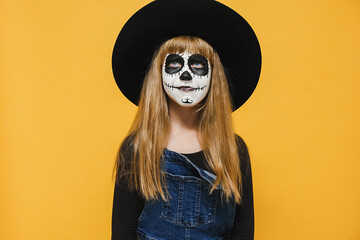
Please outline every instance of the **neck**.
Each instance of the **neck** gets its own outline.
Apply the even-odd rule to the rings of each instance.
[[[196,111],[197,108],[195,106],[193,107],[185,107],[181,106],[173,101],[173,100],[169,99],[169,115],[172,128],[173,127],[179,128],[177,127],[185,128],[189,130],[196,130],[197,126],[197,118],[198,114]]]

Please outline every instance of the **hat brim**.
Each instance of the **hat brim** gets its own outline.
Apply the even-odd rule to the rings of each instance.
[[[259,79],[261,68],[261,52],[258,40],[252,28],[240,15],[230,8],[218,2],[211,0],[157,0],[148,4],[133,15],[126,23],[120,32],[114,46],[112,60],[113,75],[120,90],[130,101],[137,105],[143,80],[145,76],[155,50],[165,41],[171,38],[184,35],[197,36],[208,42],[217,52],[225,69],[235,110],[241,106],[251,95],[255,89]]]

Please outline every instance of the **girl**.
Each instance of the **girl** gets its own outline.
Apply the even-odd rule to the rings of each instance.
[[[230,92],[226,73],[216,50],[205,40],[196,36],[181,35],[166,39],[154,53],[142,85],[138,103],[139,109],[128,134],[120,147],[115,166],[116,180],[113,204],[112,229],[112,239],[153,239],[157,240],[196,239],[253,239],[254,231],[254,217],[251,169],[247,148],[243,140],[233,132],[231,113],[235,105],[241,105]],[[117,73],[120,72],[116,54],[121,32],[114,49],[113,61],[114,75],[121,90],[129,97],[129,92],[120,81]],[[255,87],[247,91],[248,98]],[[123,66],[122,80],[127,68]],[[202,3],[211,1],[197,0]],[[188,1],[182,0],[182,5]],[[243,85],[249,85],[250,80]],[[172,0],[176,3],[180,1]]]

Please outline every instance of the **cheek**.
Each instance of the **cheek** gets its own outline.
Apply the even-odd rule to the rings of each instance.
[[[200,77],[199,82],[200,82],[204,85],[210,85],[211,81],[211,73],[209,70],[209,73],[205,76]]]
[[[212,79],[212,69],[209,67],[208,71],[208,75],[205,77],[207,77],[207,81],[209,85]]]
[[[163,71],[162,74],[162,78],[163,82],[169,83],[173,83],[179,78],[180,74],[181,73],[170,74]]]
[[[163,82],[164,82],[168,83],[173,82],[173,77],[169,75],[165,74],[163,74],[162,77]]]
[[[211,80],[211,76],[209,75],[204,78],[204,83],[209,84],[210,84]]]

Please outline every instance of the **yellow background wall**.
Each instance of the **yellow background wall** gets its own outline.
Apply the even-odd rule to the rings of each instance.
[[[132,14],[150,1],[141,0],[113,1],[78,0],[48,1],[43,0],[19,1],[1,0],[0,5],[0,202],[0,240],[65,239],[110,239],[113,184],[111,175],[116,151],[134,116],[136,109],[119,91],[112,76],[111,65],[112,48],[121,27]],[[258,1],[221,0],[245,17],[257,33],[263,52],[263,66],[259,85],[248,102],[233,114],[237,132],[247,141],[252,159],[255,209],[255,238],[262,240],[305,239],[360,240],[360,125],[360,73],[360,1],[306,0],[298,1],[278,0]]]

